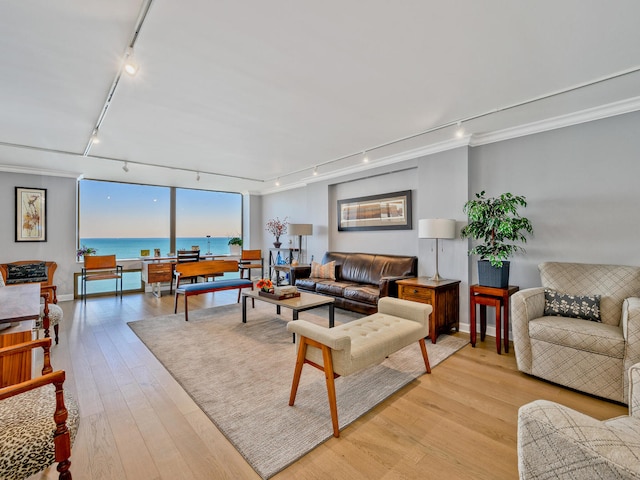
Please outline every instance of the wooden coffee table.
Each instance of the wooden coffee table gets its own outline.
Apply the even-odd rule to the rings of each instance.
[[[275,299],[259,295],[259,290],[242,291],[242,322],[246,324],[247,314],[247,299],[249,298],[266,302],[271,304],[276,305],[276,312],[279,316],[282,307],[293,310],[293,321],[298,320],[299,312],[309,310],[326,305],[329,305],[329,328],[334,327],[334,298],[310,293],[301,292],[299,297],[280,300]],[[292,339],[295,343],[295,332]]]

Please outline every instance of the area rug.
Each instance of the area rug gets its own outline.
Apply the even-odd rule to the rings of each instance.
[[[189,312],[189,322],[185,322],[183,314],[161,316],[128,323],[130,327],[263,479],[268,479],[332,436],[332,427],[324,377],[320,371],[308,366],[304,366],[295,405],[289,408],[288,403],[296,353],[291,334],[286,332],[286,323],[291,320],[291,311],[283,308],[282,315],[276,315],[274,306],[257,301],[253,310],[248,304],[247,324],[241,322],[241,307],[236,304]],[[382,364],[336,380],[337,399],[340,430],[398,390],[426,372],[418,342],[386,358]],[[436,345],[426,342],[431,366],[435,366],[469,342],[453,336],[441,335]],[[307,312],[301,312],[300,318],[328,327],[328,308],[323,307]],[[354,320],[363,316],[336,308],[335,325]]]

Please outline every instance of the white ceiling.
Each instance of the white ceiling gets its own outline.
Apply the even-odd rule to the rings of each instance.
[[[488,141],[503,130],[615,104],[623,110],[640,109],[640,27],[640,3],[636,0],[521,0],[418,0],[232,1],[183,0],[179,2],[153,0],[134,44],[135,58],[141,69],[134,78],[123,73],[100,129],[101,141],[82,156],[134,35],[135,26],[149,1],[30,0],[0,2],[0,170],[36,172],[92,178],[234,191],[271,192],[278,177],[282,188],[403,158],[402,152],[444,148],[459,144]],[[455,126],[439,127],[492,112],[497,112],[463,123],[467,137],[455,140]],[[508,107],[556,93],[561,94],[513,108]],[[361,166],[361,152],[369,150],[369,165]],[[129,161],[129,173],[122,171],[123,160]],[[435,128],[434,132],[397,142]],[[311,176],[316,165],[321,175]]]

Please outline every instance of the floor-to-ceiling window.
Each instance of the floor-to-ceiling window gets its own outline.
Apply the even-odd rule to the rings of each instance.
[[[223,254],[229,253],[228,238],[241,235],[242,221],[242,195],[234,193],[90,180],[79,180],[78,222],[78,245],[96,249],[98,255],[115,254],[118,260],[135,259],[145,256],[154,256],[157,249],[163,258],[177,250],[198,247],[202,253]],[[125,275],[125,289],[140,289],[140,273]],[[113,290],[112,282],[92,282],[92,293]],[[171,231],[174,224],[175,232]]]

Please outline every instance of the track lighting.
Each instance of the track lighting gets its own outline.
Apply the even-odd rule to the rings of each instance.
[[[200,181],[200,174],[201,173],[197,172],[196,179],[196,181]]]
[[[91,142],[92,144],[96,144],[100,143],[100,139],[98,135],[98,131],[96,128],[92,134],[91,138]]]
[[[122,168],[124,172],[129,172],[129,169],[126,161],[125,161],[123,166]]]
[[[127,50],[124,67],[124,71],[128,74],[132,76],[136,75],[138,69],[138,65],[135,61],[133,54],[133,48],[129,47]]]
[[[368,163],[369,161],[369,159],[367,155],[366,151],[363,151],[363,163]]]
[[[279,178],[277,178],[275,184],[276,186],[280,186],[280,182]]]
[[[313,175],[316,176],[318,175],[318,168],[316,165],[313,170]]]
[[[459,121],[457,123],[457,129],[455,134],[457,138],[461,138],[464,136],[465,132],[464,128],[462,127],[462,123],[463,122]]]

